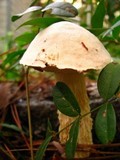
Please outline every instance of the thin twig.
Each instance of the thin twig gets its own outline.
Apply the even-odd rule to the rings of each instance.
[[[111,144],[78,144],[78,148],[84,148],[88,147],[93,148],[103,148],[108,147],[106,148],[110,147],[108,148],[113,147],[120,147],[120,143],[115,143]]]
[[[30,146],[27,140],[27,139],[24,134],[22,130],[22,128],[20,120],[17,109],[15,104],[13,104],[13,106],[11,108],[12,115],[16,124],[21,131],[22,131],[21,134],[28,148],[30,149]]]
[[[30,105],[29,92],[28,81],[28,77],[29,67],[24,67],[25,71],[25,78],[26,92],[27,108],[28,114],[28,120],[29,130],[30,144],[31,158],[31,160],[34,160],[33,147],[32,131],[31,117]]]
[[[16,159],[12,152],[5,143],[4,145],[5,147],[10,156],[12,160],[16,160]]]

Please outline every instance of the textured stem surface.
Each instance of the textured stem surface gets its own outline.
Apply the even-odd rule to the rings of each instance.
[[[75,96],[79,104],[81,111],[81,115],[83,115],[90,112],[89,100],[87,95],[85,81],[84,75],[76,72],[74,73],[68,73],[59,72],[61,73],[56,73],[57,82],[58,81],[64,82],[70,89],[71,89]],[[89,114],[87,115],[81,119],[80,126],[80,128],[78,136],[78,144],[92,144],[92,131],[91,133],[92,127],[92,123],[91,114]],[[72,118],[65,115],[60,112],[58,112],[58,115],[60,123],[59,130],[63,129],[64,128],[74,120],[76,119],[74,118]],[[71,128],[66,128],[68,129],[62,130],[64,131],[60,133],[60,140],[62,144],[65,144],[68,138],[69,134],[69,129]],[[89,152],[80,152],[75,154],[77,158],[83,157],[87,157],[89,156]]]

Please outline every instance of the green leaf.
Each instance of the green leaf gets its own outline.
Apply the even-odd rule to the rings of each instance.
[[[53,90],[53,99],[58,109],[59,110],[64,114],[68,116],[73,117],[78,116],[80,113],[80,108],[78,103],[75,97],[71,91],[65,83],[61,82],[57,82],[56,85]]]
[[[104,28],[89,28],[91,29],[87,29],[95,35],[98,36],[104,32],[105,31],[107,30]]]
[[[10,70],[5,71],[5,78],[6,76],[7,80],[14,81],[18,81],[21,77],[20,72],[17,72],[19,71],[12,68],[8,69]],[[10,67],[11,67],[11,66],[10,65]]]
[[[103,38],[108,35],[111,34],[114,29],[120,27],[120,20],[118,21],[113,25],[105,32],[103,32],[101,36],[103,37],[101,38]]]
[[[30,7],[36,5],[34,4],[39,3],[39,0],[35,0],[31,2],[33,3],[30,4]]]
[[[41,9],[43,7],[37,6],[34,6],[30,7],[23,12],[15,15],[14,16],[13,15],[11,19],[13,22],[17,20],[23,16],[24,15],[31,12],[36,11]]]
[[[12,65],[18,61],[22,56],[25,51],[24,48],[23,50],[19,50],[8,54],[5,60],[3,61],[2,65],[4,68],[6,64],[8,64]]]
[[[120,25],[119,25],[113,29],[112,34],[114,38],[119,38],[120,36]],[[120,16],[118,16],[115,20],[113,24],[118,23],[116,22],[120,21]]]
[[[52,10],[52,12],[51,13],[55,15],[67,17],[75,17],[78,13],[77,9],[71,4],[66,2],[55,2],[53,3],[52,3],[48,5],[43,9],[41,11],[43,12],[48,10]]]
[[[66,143],[65,150],[67,159],[70,160],[74,159],[75,151],[76,151],[77,143],[78,136],[80,123],[80,118],[77,118],[72,125],[69,133],[69,138],[67,142]]]
[[[93,16],[92,17],[91,24],[92,22],[92,27],[95,28],[102,28],[103,26],[103,22],[105,15],[106,11],[105,7],[105,3],[104,0],[101,0],[99,4],[96,9],[96,10]]]
[[[14,131],[21,132],[23,130],[19,128],[15,125],[13,124],[3,123],[1,124],[0,124],[2,127],[14,130]]]
[[[36,154],[35,159],[36,160],[43,160],[44,154],[48,145],[52,138],[52,135],[50,135],[47,137],[46,138],[42,144],[40,146]]]
[[[48,118],[48,123],[47,128],[46,137],[48,137],[52,134],[53,130],[52,132],[52,126],[49,119]]]
[[[102,105],[100,109],[97,114],[95,121],[95,128],[96,134],[101,143],[105,144],[108,143],[112,142],[115,136],[116,130],[116,117],[114,109],[112,105],[107,103],[103,105]]]
[[[52,126],[48,118],[48,123],[46,137],[44,141],[39,148],[36,154],[35,159],[36,160],[43,160],[44,154],[48,145],[52,138]]]
[[[18,29],[23,26],[29,25],[38,26],[41,28],[45,28],[52,24],[57,22],[64,21],[64,19],[60,18],[53,18],[49,17],[45,17],[43,18],[36,18],[28,21],[19,26]]]
[[[16,42],[20,45],[25,45],[31,42],[34,38],[36,34],[34,33],[25,33],[15,38],[15,42]]]
[[[98,78],[97,84],[98,86],[98,90],[101,97],[105,99],[103,100],[107,100],[113,97],[116,93],[119,87],[120,83],[120,64],[115,63],[111,63],[109,64],[105,67],[103,69],[100,74]]]

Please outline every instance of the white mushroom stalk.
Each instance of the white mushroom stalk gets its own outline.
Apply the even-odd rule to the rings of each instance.
[[[92,69],[99,70],[112,61],[111,57],[100,41],[91,33],[82,27],[73,23],[62,21],[64,22],[59,22],[52,25],[41,31],[34,39],[23,56],[20,62],[21,64],[30,66],[40,70],[50,71],[51,72],[55,72],[58,81],[61,81],[67,84],[73,92],[77,99],[81,108],[81,114],[83,115],[90,112],[89,101],[87,96],[85,83],[84,78],[84,72]],[[92,135],[91,131],[92,127],[92,121],[91,116],[89,113],[87,116],[83,117],[80,123],[80,133],[78,137],[78,144],[92,144]],[[60,129],[65,128],[68,124],[74,120],[74,118],[68,117],[59,112]],[[68,138],[68,131],[67,129],[60,133],[60,139],[61,143],[65,143]],[[89,153],[83,153],[83,152],[78,155],[78,157],[85,157],[89,156]]]

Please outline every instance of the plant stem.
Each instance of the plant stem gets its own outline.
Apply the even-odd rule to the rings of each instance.
[[[32,130],[31,117],[30,105],[29,92],[28,81],[28,77],[29,67],[25,67],[24,70],[25,68],[25,79],[26,93],[27,106],[28,118],[29,132],[30,147],[31,159],[32,160],[34,160],[33,147],[32,133]]]
[[[101,105],[99,106],[94,109],[93,109],[89,112],[81,116],[82,115],[77,116],[81,119],[80,120],[86,116],[99,109],[100,107],[101,109]],[[72,122],[67,125],[62,129],[58,131],[58,132],[54,134],[54,138],[55,137],[58,135],[67,128],[71,126],[74,122],[74,119]],[[88,143],[88,145],[89,145],[89,144]],[[91,146],[91,145],[90,144],[90,146]]]

